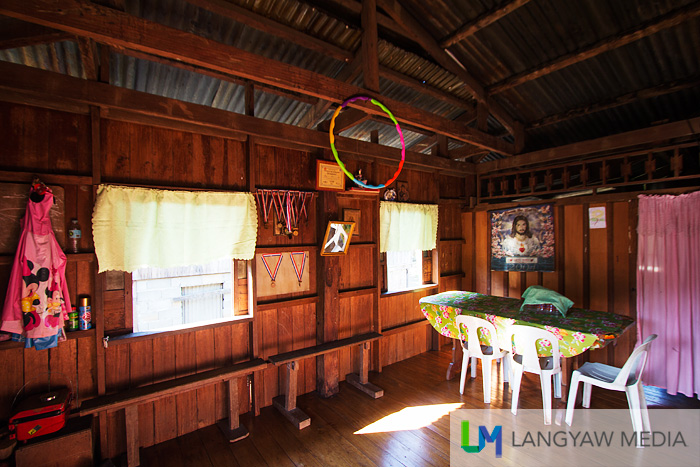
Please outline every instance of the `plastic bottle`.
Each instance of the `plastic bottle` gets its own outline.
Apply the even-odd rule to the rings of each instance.
[[[79,224],[77,219],[72,219],[71,222],[68,233],[68,246],[67,251],[70,253],[79,253],[80,251],[79,247],[81,236],[81,228]]]

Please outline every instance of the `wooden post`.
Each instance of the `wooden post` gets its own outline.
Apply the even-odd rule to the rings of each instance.
[[[361,343],[358,354],[360,374],[353,373],[346,375],[346,382],[359,389],[365,393],[376,399],[383,396],[383,389],[379,388],[368,381],[368,376],[370,352],[370,346],[369,342]]]
[[[319,296],[319,305],[316,316],[317,322],[317,344],[337,340],[339,323],[339,296],[338,292],[339,276],[339,261],[337,256],[319,256],[317,271],[317,285]],[[330,397],[338,392],[339,369],[337,352],[330,352],[317,357],[317,391],[322,398]],[[322,240],[328,221],[337,220],[338,204],[336,192],[324,192],[319,195],[319,210],[317,232],[317,238]]]
[[[139,432],[138,409],[138,404],[133,404],[125,408],[126,439],[127,453],[127,461],[129,466],[136,466],[140,465],[139,450],[140,447],[139,442]]]
[[[281,396],[277,396],[273,398],[273,406],[277,408],[290,422],[300,430],[309,426],[311,422],[310,417],[301,410],[296,407],[298,368],[298,362],[297,360],[286,363],[287,374],[285,394]]]
[[[249,436],[249,433],[246,427],[240,424],[239,419],[239,403],[238,378],[233,378],[226,381],[228,396],[229,414],[228,421],[224,420],[220,420],[217,424],[227,438],[231,443],[245,438]]]

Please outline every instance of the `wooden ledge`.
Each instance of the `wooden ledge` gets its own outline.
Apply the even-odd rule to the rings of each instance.
[[[321,355],[347,346],[356,345],[380,339],[382,335],[376,332],[372,332],[363,334],[340,340],[328,342],[311,347],[292,351],[268,357],[269,361],[277,366],[305,358]]]
[[[176,394],[198,388],[215,382],[224,381],[267,368],[269,364],[262,359],[258,358],[252,360],[229,366],[173,379],[112,394],[101,396],[84,401],[81,405],[79,411],[82,416],[107,411],[113,411],[133,405],[152,401],[164,396]]]

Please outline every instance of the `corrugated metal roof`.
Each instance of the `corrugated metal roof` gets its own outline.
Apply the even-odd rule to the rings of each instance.
[[[527,125],[526,151],[552,147],[700,115],[700,16],[692,19],[491,96],[513,117]],[[534,0],[446,49],[488,90],[507,79],[641,27],[699,2],[690,0],[622,0],[618,2]],[[330,77],[336,77],[349,64],[180,0],[125,0],[125,12]],[[244,89],[239,80],[229,80],[113,52],[111,56],[110,82],[114,85],[239,113],[243,113]],[[350,11],[351,3],[286,0],[231,0],[231,3],[353,54],[360,49],[362,34],[357,13],[344,18],[328,11]],[[406,49],[409,39],[400,47],[380,38],[378,45],[379,65],[469,104],[476,103],[462,81],[430,60],[424,51]],[[401,0],[401,4],[437,42],[484,15],[510,3],[506,0],[481,0],[477,2],[454,2],[446,0]],[[77,42],[65,41],[0,51],[0,59],[84,78]],[[312,107],[313,98],[295,99],[291,92],[269,92],[269,88],[255,87],[255,116],[297,126]],[[464,115],[465,107],[381,77],[379,94],[451,120]],[[379,130],[381,144],[400,146],[394,127],[373,119],[345,131],[342,135],[367,140],[372,130]],[[545,124],[538,122],[583,107],[596,112]],[[408,146],[425,138],[424,134],[407,127],[404,132]],[[488,119],[489,134],[505,135],[502,124],[492,117]],[[464,145],[460,142],[450,141],[450,149]],[[609,107],[596,110],[599,103],[610,103]],[[635,100],[635,92],[649,94]],[[332,106],[325,114],[328,119],[336,106]],[[483,160],[502,157],[493,153]],[[361,75],[353,83],[362,86]],[[613,104],[618,98],[624,98],[619,106]],[[676,83],[685,85],[675,90]]]

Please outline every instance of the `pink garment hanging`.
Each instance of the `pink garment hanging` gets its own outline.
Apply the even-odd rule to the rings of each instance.
[[[54,196],[49,188],[40,183],[32,184],[25,214],[22,220],[22,229],[2,313],[2,322],[0,330],[13,333],[13,340],[25,340],[25,347],[34,346],[38,349],[55,347],[58,341],[65,340],[64,323],[67,319],[71,304],[65,278],[66,258],[55,237],[52,227],[49,212],[54,203]]]

